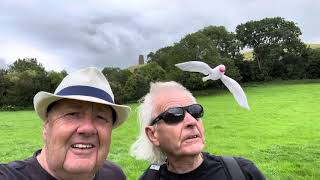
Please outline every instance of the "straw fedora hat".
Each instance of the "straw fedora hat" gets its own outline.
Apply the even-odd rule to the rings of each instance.
[[[113,128],[116,128],[126,120],[131,110],[130,107],[123,105],[119,105],[114,103],[114,96],[108,81],[102,73],[97,68],[93,67],[89,67],[72,73],[66,76],[61,82],[53,94],[47,92],[41,91],[36,94],[33,99],[34,105],[35,110],[41,119],[45,121],[48,106],[54,102],[63,99],[71,99],[90,102],[98,103],[107,105],[112,107],[115,111],[117,115],[116,119],[113,125]]]

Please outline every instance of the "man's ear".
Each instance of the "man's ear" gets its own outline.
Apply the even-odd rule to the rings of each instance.
[[[148,138],[151,142],[153,145],[158,146],[160,145],[158,138],[158,134],[154,126],[146,126],[145,128],[145,132]]]
[[[48,135],[49,123],[47,119],[44,123],[43,128],[42,135],[45,142],[46,142]]]

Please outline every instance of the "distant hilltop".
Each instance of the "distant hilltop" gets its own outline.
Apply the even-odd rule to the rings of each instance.
[[[139,55],[138,60],[138,64],[134,65],[131,66],[127,68],[128,70],[132,72],[137,68],[141,67],[145,65],[144,58],[144,56],[143,55]]]
[[[244,59],[247,60],[253,59],[253,54],[252,50],[250,51],[243,51],[242,54],[244,55]],[[313,49],[320,49],[320,44],[312,43],[308,43],[310,44],[306,44],[307,46]]]
[[[308,44],[306,45],[313,49],[320,49],[320,44]]]

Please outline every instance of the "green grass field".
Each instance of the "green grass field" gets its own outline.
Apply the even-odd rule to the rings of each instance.
[[[283,180],[309,179],[313,180],[320,179],[320,125],[319,121],[320,113],[320,80],[308,82],[304,81],[297,81],[256,84],[248,84],[245,88],[251,109],[247,111],[239,107],[233,99],[232,95],[225,90],[210,95],[197,97],[199,102],[205,107],[204,121],[206,133],[206,146],[205,151],[219,155],[228,155],[241,156],[254,161],[268,179]],[[0,162],[6,162],[31,156],[34,151],[42,147],[41,130],[41,122],[33,111],[22,111],[18,112],[0,112]],[[136,104],[131,104],[133,111],[128,121],[122,126],[113,132],[111,151],[108,158],[120,164],[127,175],[128,180],[135,180],[149,164],[147,162],[135,160],[128,155],[129,148],[135,139],[138,132]]]

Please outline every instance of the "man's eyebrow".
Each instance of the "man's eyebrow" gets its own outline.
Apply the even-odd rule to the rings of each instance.
[[[96,110],[99,112],[109,112],[109,111],[111,107],[98,105],[97,107],[96,105]]]
[[[65,109],[79,109],[83,108],[83,106],[76,104],[66,104],[62,106],[64,110]]]

